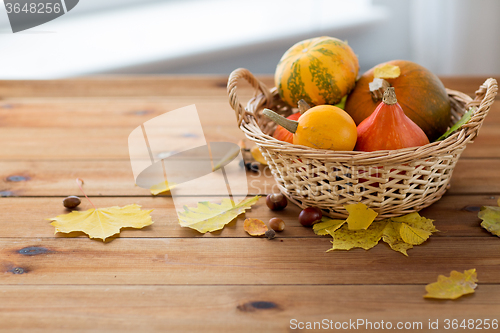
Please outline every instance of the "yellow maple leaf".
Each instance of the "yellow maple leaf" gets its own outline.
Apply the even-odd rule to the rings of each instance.
[[[338,249],[347,250],[358,247],[369,249],[377,245],[381,239],[389,245],[393,250],[408,256],[406,251],[416,245],[423,243],[432,233],[437,231],[433,224],[433,220],[422,217],[417,213],[412,213],[401,217],[385,219],[381,221],[372,222],[367,230],[351,230],[343,223],[346,221],[326,219],[312,227],[315,233],[319,235],[330,234],[333,238],[333,247],[329,251]]]
[[[327,231],[333,238],[332,247],[328,252],[334,250],[349,250],[353,248],[362,248],[367,250],[377,245],[381,238],[386,223],[374,222],[365,230],[350,230],[347,225],[344,225],[336,231],[331,232]]]
[[[156,195],[166,192],[168,192],[175,187],[175,184],[169,184],[168,181],[165,181],[158,184],[151,186],[150,190],[151,194]]]
[[[390,79],[399,77],[401,73],[399,66],[392,65],[388,64],[384,64],[384,65],[379,66],[374,69],[374,76],[375,78],[386,79]]]
[[[69,233],[75,231],[81,231],[85,233],[91,238],[96,238],[104,240],[109,237],[120,232],[120,229],[125,227],[138,228],[142,228],[153,223],[150,214],[153,210],[140,210],[141,205],[134,204],[123,207],[116,206],[105,208],[91,209],[84,211],[73,211],[67,214],[60,215],[56,217],[47,219],[53,221],[51,224],[56,228],[56,232]]]
[[[315,234],[323,236],[326,235],[330,235],[329,231],[330,232],[333,232],[341,227],[346,221],[347,220],[341,220],[331,219],[326,217],[322,217],[321,222],[317,223],[313,225],[313,230]]]
[[[475,269],[465,270],[463,274],[456,271],[452,271],[449,278],[439,274],[438,281],[427,285],[426,288],[427,293],[423,298],[452,299],[456,299],[466,294],[474,293],[474,290],[477,286],[476,282],[478,282],[476,270]]]
[[[249,235],[254,236],[260,236],[264,235],[268,228],[264,223],[262,220],[254,218],[247,218],[244,222],[244,229]]]
[[[367,229],[374,220],[378,214],[373,210],[369,208],[363,203],[356,203],[358,204],[345,205],[344,208],[350,213],[346,221],[350,230],[354,230]]]
[[[222,200],[221,204],[217,204],[206,201],[202,202],[199,202],[196,208],[184,207],[184,212],[178,212],[180,226],[187,227],[197,230],[201,233],[210,232],[221,229],[239,215],[245,212],[246,209],[250,209],[253,204],[255,204],[260,197],[255,195],[255,197],[244,200],[237,204],[236,204],[231,200],[226,198]]]
[[[481,211],[478,213],[478,217],[482,220],[481,226],[488,231],[496,236],[500,237],[500,207],[490,206],[481,207]],[[499,200],[499,206],[500,204],[500,198]]]

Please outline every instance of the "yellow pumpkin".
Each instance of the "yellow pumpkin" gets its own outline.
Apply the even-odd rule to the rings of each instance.
[[[344,42],[338,39],[330,37],[318,37],[299,42],[286,51],[277,66],[275,74],[275,84],[282,99],[291,106],[296,106],[299,100],[303,99],[311,105],[336,104],[354,88],[359,69],[359,63],[357,57],[351,48]]]
[[[293,144],[301,145],[313,148],[343,151],[350,151],[354,149],[357,139],[357,129],[354,120],[343,110],[335,106],[329,105],[320,105],[311,108],[299,117],[298,121],[287,119],[268,109],[264,109],[264,114],[290,132],[293,133]]]

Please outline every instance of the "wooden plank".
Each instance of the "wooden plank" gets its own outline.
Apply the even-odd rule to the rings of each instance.
[[[95,196],[149,196],[150,192],[146,189],[135,186],[135,182],[129,161],[0,161],[0,196],[56,196],[79,195],[79,190],[74,181],[78,177],[85,181],[85,190],[88,195]],[[453,173],[449,194],[500,194],[500,159],[460,159]],[[276,183],[268,168],[261,167],[258,172],[247,172],[247,181],[250,194],[259,195],[267,194],[278,190]]]
[[[10,127],[0,130],[0,141],[5,143],[0,146],[0,155],[3,160],[56,160],[60,159],[69,160],[118,160],[129,159],[128,144],[128,137],[134,128],[38,128]],[[500,158],[500,150],[497,143],[500,142],[500,126],[484,126],[475,142],[466,149],[462,155],[463,158]],[[246,137],[236,126],[204,127],[205,138],[207,142],[220,141],[238,142]],[[189,134],[180,130],[171,134],[180,139]]]
[[[500,283],[500,243],[497,237],[433,237],[423,244],[409,251],[410,258],[389,249],[388,245],[380,244],[371,250],[355,249],[347,252],[343,251],[324,252],[332,246],[327,237],[279,239],[271,240],[263,238],[162,238],[148,239],[118,238],[107,243],[81,238],[48,238],[32,239],[0,238],[0,284],[20,285],[25,284],[49,284],[53,285],[76,284],[191,284],[207,285],[240,284],[352,284],[420,284],[424,281],[435,281],[438,275],[454,270],[477,269],[482,283]]]
[[[166,75],[162,76],[96,76],[83,78],[56,80],[0,80],[0,98],[27,97],[140,97],[163,96],[211,96],[215,94],[227,95],[227,83],[229,75]],[[244,94],[253,93],[253,88],[242,79],[237,88]],[[274,80],[272,76],[257,76],[263,82],[271,89],[274,85]]]
[[[498,81],[500,81],[500,77],[494,75],[492,76],[488,76],[472,77],[468,76],[462,77],[439,77],[443,83],[447,88],[463,92],[471,96],[475,96],[475,91],[479,89],[479,88],[489,77],[493,77]]]
[[[498,171],[500,167],[500,161],[497,159],[481,159],[473,160],[460,158],[453,172],[451,180],[451,186],[447,193],[453,194],[470,193],[498,193],[500,189],[500,174]]]
[[[225,91],[227,84],[227,77],[214,75],[198,76],[190,76],[148,76],[118,77],[108,76],[71,79],[57,80],[42,80],[38,81],[26,80],[4,80],[0,81],[0,96],[4,97],[111,97],[134,96],[138,97],[157,96],[170,96],[174,95],[193,96],[205,95],[209,96],[215,93],[220,93]]]
[[[135,97],[105,98],[15,98],[0,101],[0,127],[62,127],[66,128],[83,127],[101,128],[118,127],[135,127],[146,121],[164,113],[184,107],[188,105],[195,104],[203,126],[236,126],[236,118],[229,104],[227,94],[218,95],[188,97],[178,96],[139,98]],[[500,103],[494,103],[483,126],[500,126]]]
[[[0,140],[7,143],[0,146],[0,155],[4,160],[39,159],[45,160],[58,159],[128,159],[127,138],[131,131],[145,121],[165,112],[200,101],[198,109],[207,140],[212,141],[228,140],[235,142],[244,138],[243,134],[237,129],[234,114],[227,101],[227,96],[224,94],[217,97],[178,98],[172,102],[170,97],[161,100],[125,99],[79,99],[47,99],[31,101],[23,99],[4,101],[0,108],[0,126],[4,127],[0,133]],[[500,153],[495,142],[500,142],[500,105],[494,104],[491,113],[486,119],[480,134],[476,140],[476,144],[470,146],[463,154],[464,158],[500,157]]]
[[[120,238],[194,237],[214,237],[219,238],[250,237],[243,229],[243,218],[257,218],[267,223],[273,217],[278,217],[284,220],[287,228],[276,236],[279,238],[306,237],[317,238],[310,228],[304,228],[298,223],[299,208],[291,203],[285,210],[277,212],[270,211],[265,203],[265,198],[261,198],[251,209],[221,230],[213,233],[201,234],[189,228],[184,228],[179,225],[172,197],[131,197],[99,198],[91,198],[95,205],[99,207],[122,206],[134,203],[141,205],[143,209],[153,209],[152,216],[155,225],[140,230],[126,229],[121,232]],[[79,237],[88,237],[82,233],[76,232],[69,234],[58,234],[54,237],[54,228],[45,219],[70,212],[62,206],[62,198],[58,197],[50,198],[0,198],[0,211],[4,212],[0,216],[0,238]],[[421,211],[421,215],[435,220],[434,224],[440,232],[433,235],[433,237],[492,237],[489,233],[479,226],[480,222],[477,216],[477,212],[483,205],[496,205],[497,196],[471,195],[456,196],[446,195],[441,200],[425,210]],[[93,207],[83,197],[79,210],[85,210]],[[220,202],[218,198],[212,197],[213,202]]]
[[[28,80],[0,80],[0,96],[7,97],[112,97],[135,96],[139,97],[180,95],[185,96],[202,95],[209,96],[215,93],[224,93],[227,85],[228,75],[196,75],[168,76],[100,76],[73,79],[32,81]],[[461,91],[471,96],[488,77],[481,76],[479,77],[441,77],[443,84],[448,88]],[[269,88],[274,87],[274,79],[272,75],[256,75]],[[242,80],[239,87],[247,89],[248,85]]]
[[[22,128],[9,127],[0,130],[0,142],[9,142],[0,146],[0,155],[3,160],[105,160],[129,159],[128,137],[134,128]],[[237,142],[244,138],[243,133],[235,126],[228,127],[214,127],[204,128],[204,135],[207,142],[224,141]],[[193,134],[177,128],[174,132],[169,134],[169,138],[173,140],[183,140]]]
[[[54,332],[61,328],[68,330],[102,332],[137,332],[141,331],[176,332],[219,332],[294,331],[295,321],[300,322],[332,322],[335,330],[335,323],[365,321],[355,328],[365,332],[378,331],[367,326],[366,321],[391,323],[392,329],[396,328],[398,322],[410,322],[408,331],[418,331],[429,332],[429,321],[438,321],[438,331],[445,331],[445,319],[453,320],[474,319],[497,319],[500,308],[500,290],[497,285],[480,285],[475,293],[455,301],[440,301],[423,299],[424,287],[420,285],[368,286],[211,286],[207,287],[191,286],[3,286],[0,295],[0,319],[3,327],[16,331],[36,330]]]
[[[235,115],[229,104],[227,94],[222,96],[194,97],[190,98],[182,97],[140,98],[76,98],[52,99],[48,98],[42,99],[12,99],[0,101],[0,127],[58,128],[98,128],[105,129],[109,128],[126,127],[132,129],[157,116],[190,105],[195,104],[203,126],[220,126],[224,127],[229,126],[237,127]]]

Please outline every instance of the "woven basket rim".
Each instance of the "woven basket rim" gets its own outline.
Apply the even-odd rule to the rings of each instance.
[[[386,164],[392,160],[397,160],[397,163],[409,163],[416,158],[428,158],[446,153],[466,144],[474,139],[491,105],[494,101],[498,88],[496,79],[491,78],[487,79],[476,92],[474,99],[464,93],[454,90],[446,89],[450,99],[464,104],[464,111],[475,106],[476,110],[467,124],[463,125],[451,135],[444,140],[432,142],[422,146],[393,150],[381,150],[372,152],[352,151],[339,151],[319,149],[290,143],[278,140],[271,136],[264,133],[258,124],[253,113],[260,107],[270,107],[272,103],[272,97],[276,92],[276,87],[269,91],[266,86],[252,75],[248,70],[240,68],[232,72],[228,82],[228,90],[231,105],[237,114],[240,128],[250,140],[263,147],[280,150],[284,153],[301,154],[304,158],[327,159],[334,159],[339,162],[349,163],[357,165],[380,163]],[[236,94],[236,81],[240,78],[244,78],[256,88],[255,97],[250,100],[246,108],[242,108],[239,104]]]

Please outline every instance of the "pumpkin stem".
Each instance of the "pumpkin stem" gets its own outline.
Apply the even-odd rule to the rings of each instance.
[[[278,124],[287,130],[292,133],[296,133],[298,126],[298,122],[293,120],[287,119],[284,117],[269,109],[264,109],[263,114],[265,115]]]
[[[369,87],[373,102],[377,102],[381,100],[382,100],[384,94],[387,88],[390,87],[390,83],[387,81],[383,79],[379,78],[374,78],[372,82],[369,83]]]
[[[302,99],[298,101],[298,108],[301,115],[305,113],[305,112],[311,108],[309,104],[303,99]]]
[[[396,99],[395,89],[392,87],[388,87],[385,92],[383,96],[383,103],[388,105],[392,105],[397,103],[397,97]]]

